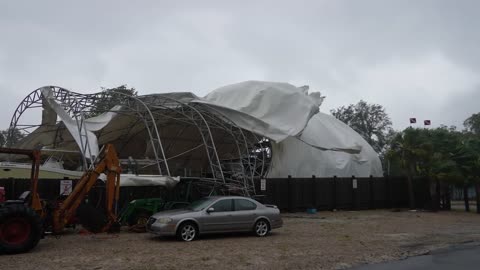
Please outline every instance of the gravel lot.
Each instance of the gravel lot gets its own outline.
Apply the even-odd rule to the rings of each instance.
[[[428,251],[450,245],[471,242],[480,242],[480,215],[456,211],[435,213],[421,212],[395,212],[380,210],[377,211],[340,212],[321,212],[314,215],[302,214],[284,214],[284,228],[276,230],[267,238],[259,238],[246,234],[205,236],[191,243],[182,243],[170,238],[158,238],[151,235],[123,232],[117,235],[83,235],[75,231],[68,232],[59,238],[51,237],[42,240],[35,250],[26,254],[0,256],[0,269],[7,269],[148,269],[311,269],[343,269],[362,264],[401,259],[410,256],[428,253]]]

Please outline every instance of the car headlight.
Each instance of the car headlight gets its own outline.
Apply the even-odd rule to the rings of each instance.
[[[164,217],[157,219],[157,223],[164,224],[170,223],[172,220],[172,218],[167,217]]]

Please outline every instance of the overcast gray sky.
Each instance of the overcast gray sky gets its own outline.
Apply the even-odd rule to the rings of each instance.
[[[263,80],[289,82],[299,86],[305,84],[327,96],[321,111],[363,100],[384,105],[397,129],[408,125],[408,118],[429,119],[436,125],[441,124],[461,126],[464,119],[480,110],[480,15],[480,1],[459,0],[455,1],[392,1],[339,1],[117,1],[0,1],[0,129],[7,128],[15,108],[28,93],[43,85],[56,85],[79,92],[96,92],[102,87],[110,87],[125,84],[136,88],[141,94],[176,91],[190,91],[202,96],[220,86],[246,80]]]

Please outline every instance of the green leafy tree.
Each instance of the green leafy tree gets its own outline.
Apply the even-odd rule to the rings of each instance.
[[[406,175],[407,176],[407,180],[409,195],[409,205],[411,209],[415,208],[415,201],[413,183],[414,176],[418,175],[418,165],[426,160],[431,153],[431,146],[425,138],[425,134],[420,129],[408,128],[401,132],[396,134],[391,143],[387,156],[390,159],[395,158],[400,161],[401,167]]]
[[[125,85],[123,85],[113,88],[102,88],[102,95],[96,102],[93,106],[90,113],[89,112],[88,117],[92,117],[103,113],[109,111],[113,106],[121,104],[125,102],[126,96],[137,96],[137,91],[133,88],[129,88]]]
[[[15,144],[25,137],[25,134],[20,131],[19,129],[15,128],[11,130],[9,129],[1,131],[0,132],[0,146],[7,147],[9,147]]]
[[[6,139],[4,135],[3,136],[3,132],[0,132],[0,147],[3,147],[5,145],[6,141]]]
[[[472,115],[464,121],[464,125],[465,127],[468,131],[478,135],[480,135],[480,113],[477,113]]]
[[[414,176],[422,176],[428,178],[430,189],[430,195],[432,199],[432,209],[437,209],[438,195],[438,184],[444,182],[464,184],[462,183],[474,183],[478,182],[480,173],[480,137],[471,134],[458,132],[452,127],[443,126],[435,129],[430,129],[408,128],[395,136],[389,148],[387,155],[389,161],[401,163],[401,167],[408,180],[410,207],[414,207],[413,186],[413,180]]]
[[[388,135],[392,133],[392,123],[383,106],[376,104],[370,104],[362,100],[356,104],[352,104],[347,106],[343,106],[336,109],[331,110],[332,115],[341,121],[348,125],[362,136],[377,152],[382,153],[388,141]]]
[[[473,184],[475,186],[477,198],[477,213],[480,213],[480,137],[469,133],[465,133],[463,137],[464,137],[461,142],[457,147],[452,159],[456,162],[458,170],[461,174],[462,177],[460,179],[456,179],[455,184],[459,185],[464,187],[464,193],[467,187]],[[467,202],[465,206],[468,210]]]

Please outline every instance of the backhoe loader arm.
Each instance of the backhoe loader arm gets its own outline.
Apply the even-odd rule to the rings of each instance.
[[[66,199],[58,209],[53,212],[53,233],[60,233],[63,229],[68,221],[75,213],[80,204],[82,203],[96,182],[100,175],[100,174],[105,173],[107,177],[106,182],[106,207],[108,223],[101,231],[107,231],[110,227],[117,219],[117,210],[116,206],[119,198],[120,176],[121,169],[119,160],[117,154],[113,145],[108,144],[100,155],[100,159],[94,168],[87,171],[82,176],[70,195]]]

